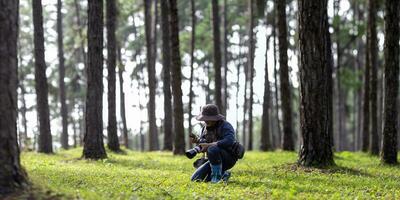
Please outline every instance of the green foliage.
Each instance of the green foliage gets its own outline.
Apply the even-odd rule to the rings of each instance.
[[[65,194],[66,199],[76,198],[85,199],[190,199],[325,199],[397,199],[400,195],[398,181],[400,177],[400,168],[393,166],[383,166],[379,164],[379,159],[366,154],[345,152],[337,154],[335,158],[337,166],[327,169],[315,169],[299,167],[293,164],[297,158],[297,154],[293,152],[270,152],[266,153],[254,152],[248,152],[243,160],[240,160],[232,170],[232,176],[228,184],[215,184],[190,182],[190,177],[193,170],[192,161],[182,156],[174,156],[169,152],[160,152],[142,153],[129,151],[125,154],[116,154],[108,152],[109,158],[100,161],[80,160],[82,148],[65,151],[62,151],[55,155],[47,155],[29,152],[22,154],[22,163],[26,168],[33,184],[37,187],[48,189],[57,194]]]

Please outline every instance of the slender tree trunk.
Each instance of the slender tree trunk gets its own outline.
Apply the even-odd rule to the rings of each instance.
[[[270,150],[272,149],[271,145],[270,134],[270,115],[269,117],[270,111],[270,88],[268,73],[268,61],[267,63],[268,57],[268,48],[269,40],[268,36],[266,40],[266,45],[265,62],[265,66],[264,87],[263,108],[262,122],[261,133],[261,143],[260,150],[265,151]]]
[[[158,143],[156,119],[156,115],[155,111],[156,107],[155,103],[156,91],[156,84],[155,67],[153,59],[155,59],[155,55],[153,55],[153,48],[154,38],[152,32],[152,27],[151,4],[152,6],[151,0],[144,0],[145,10],[145,31],[146,39],[147,57],[146,62],[148,73],[149,97],[148,107],[149,125],[149,150],[152,151],[158,150]]]
[[[240,71],[242,63],[242,59],[241,44],[242,38],[239,34],[238,54],[238,59],[237,57],[238,62],[236,70],[237,70],[237,74],[236,91],[236,140],[239,141],[240,141],[239,134],[239,125],[240,127],[239,120],[239,96],[240,86],[239,81],[240,83]],[[243,127],[244,129],[244,126]]]
[[[300,95],[300,114],[301,132],[303,139],[303,143],[299,155],[299,164],[306,166],[325,166],[334,164],[330,134],[331,134],[330,127],[331,122],[329,105],[331,102],[329,92],[329,80],[328,76],[330,71],[329,66],[331,68],[329,52],[331,54],[328,30],[327,0],[315,1],[299,0],[299,35],[301,60],[300,77],[301,84]],[[313,40],[308,39],[313,37]]]
[[[124,84],[123,73],[125,68],[123,63],[122,60],[121,50],[121,46],[119,45],[117,48],[117,53],[119,65],[118,69],[120,96],[120,111],[123,128],[122,129],[122,133],[125,147],[128,149],[130,148],[129,142],[127,125],[126,118],[125,98],[124,88]]]
[[[66,92],[64,79],[65,75],[64,57],[63,40],[63,31],[62,18],[63,18],[61,10],[62,8],[62,4],[61,0],[57,0],[57,22],[58,44],[58,48],[59,70],[59,82],[61,110],[62,124],[61,143],[61,147],[65,149],[68,149],[68,110],[66,102]]]
[[[85,38],[83,35],[83,28],[80,10],[80,4],[78,0],[74,0],[75,9],[76,15],[76,20],[78,29],[78,33],[80,41],[80,48],[82,59],[84,65],[84,69],[83,74],[84,72],[84,77],[87,77],[87,71],[88,63],[87,56],[87,52],[85,52]],[[82,116],[80,132],[79,134],[80,138],[80,146],[82,146],[82,138],[85,134],[86,121],[85,117],[86,109],[85,101],[86,103],[86,97],[84,96],[81,103],[80,102],[80,107],[82,107],[83,113],[82,111]],[[87,85],[85,81],[85,84],[83,88],[87,89]]]
[[[194,66],[193,68],[194,60],[195,38],[196,29],[195,2],[194,0],[193,0],[191,0],[191,13],[192,23],[191,42],[190,61],[190,78],[189,97],[189,121],[188,119],[189,125],[189,133],[192,133],[192,107],[194,95],[193,88],[193,80]],[[189,141],[189,145],[190,149],[192,147],[191,142],[191,141]],[[166,40],[168,40],[169,41],[167,37]],[[190,137],[188,137],[189,139],[190,140]]]
[[[215,102],[220,111],[224,110],[222,102],[222,95],[221,91],[222,89],[221,68],[221,57],[220,36],[220,25],[218,0],[212,0],[212,14],[213,36],[213,46],[214,44],[213,53],[213,61],[215,81]]]
[[[369,146],[370,140],[369,141],[370,131],[369,121],[370,117],[370,101],[369,97],[370,91],[370,58],[369,60],[370,55],[368,51],[366,53],[366,63],[364,73],[365,73],[364,77],[364,81],[363,108],[363,112],[362,133],[362,146],[361,150],[364,152],[367,152]],[[367,49],[369,46],[369,42],[370,44],[369,38],[368,40],[370,34],[367,31]]]
[[[399,56],[400,52],[399,41],[400,30],[399,24],[400,18],[399,14],[400,2],[396,0],[386,0],[385,5],[385,40],[384,44],[385,66],[385,93],[384,116],[384,121],[383,138],[381,158],[383,163],[392,164],[397,163],[397,133],[398,105],[397,105],[399,77],[399,63],[400,65]]]
[[[171,57],[172,61],[171,65],[172,79],[172,86],[174,117],[175,140],[174,145],[174,149],[173,153],[176,155],[180,155],[184,154],[185,150],[184,132],[183,119],[183,105],[182,101],[181,76],[181,61],[179,49],[179,26],[177,4],[177,0],[169,0],[171,19],[170,23],[171,33]]]
[[[292,115],[291,96],[289,79],[288,64],[287,50],[288,46],[287,41],[287,34],[286,11],[286,1],[278,0],[276,5],[277,17],[278,36],[279,48],[279,61],[280,69],[279,67],[280,85],[280,91],[282,103],[283,117],[283,137],[282,146],[283,150],[287,150],[291,151],[294,150],[294,146],[292,124]]]
[[[108,78],[107,76],[108,82],[108,128],[107,126],[108,143],[107,145],[110,150],[116,152],[121,151],[120,148],[118,136],[117,132],[116,109],[116,56],[117,51],[116,42],[116,34],[115,36],[116,29],[117,11],[116,4],[116,0],[106,0],[106,11],[107,41],[107,64]]]
[[[39,128],[40,132],[39,139],[39,152],[46,153],[53,153],[52,144],[52,138],[51,134],[49,114],[48,93],[48,86],[46,74],[46,68],[45,57],[43,25],[42,6],[41,0],[33,0],[32,3],[33,12],[34,34],[35,68],[35,86],[37,97],[37,108],[39,120]]]
[[[369,35],[368,39],[369,41],[367,49],[369,53],[369,57],[370,73],[371,77],[370,81],[370,98],[371,102],[370,106],[371,116],[371,139],[369,149],[370,153],[374,155],[379,155],[379,143],[377,122],[377,63],[377,42],[376,19],[376,8],[377,4],[376,0],[369,0],[368,8],[369,12],[368,17],[368,29]]]
[[[0,196],[14,192],[25,186],[26,180],[26,175],[20,164],[20,154],[17,141],[17,87],[18,77],[17,73],[18,69],[18,62],[17,53],[19,1],[1,1],[0,16],[2,16],[0,20],[0,47],[1,51],[0,64],[0,164]]]
[[[276,43],[277,45],[276,38],[276,9],[274,9],[273,13],[273,44],[274,66],[274,84],[275,92],[274,92],[276,112],[275,113],[277,128],[277,140],[275,143],[280,147],[282,142],[281,135],[282,137],[281,122],[279,115],[280,106],[279,103],[279,97],[278,78],[277,73],[278,75],[277,64],[277,51]],[[274,4],[276,5],[276,0],[274,0]]]
[[[229,95],[228,88],[228,78],[227,80],[228,72],[228,64],[229,60],[228,53],[228,45],[229,47],[228,38],[227,15],[228,9],[227,0],[223,0],[223,15],[222,19],[223,31],[223,66],[224,72],[223,79],[223,88],[224,86],[223,93],[223,105],[221,113],[225,116],[228,108],[228,99]]]
[[[253,148],[253,104],[254,100],[253,98],[254,92],[253,88],[254,74],[254,55],[255,51],[254,30],[254,12],[253,0],[249,0],[249,13],[250,17],[249,26],[249,58],[248,63],[249,71],[250,75],[249,80],[250,93],[249,98],[249,110],[248,137],[248,150],[252,150]]]
[[[88,51],[87,86],[86,111],[85,115],[86,123],[84,140],[83,157],[87,159],[101,159],[107,157],[104,146],[103,139],[103,126],[102,109],[103,103],[102,99],[103,91],[103,81],[102,83],[103,75],[103,26],[103,0],[88,0]]]
[[[27,141],[28,137],[27,130],[27,119],[26,114],[27,110],[26,101],[25,94],[26,96],[26,90],[23,82],[23,78],[24,77],[20,76],[19,83],[19,87],[21,90],[21,104],[22,102],[21,114],[22,120],[21,118],[23,128],[23,132],[20,131],[19,145],[21,150],[26,148],[28,147],[28,143]]]
[[[170,22],[169,18],[170,18],[168,1],[161,0],[161,18],[162,38],[163,44],[162,42],[163,60],[163,82],[164,104],[164,150],[171,151],[173,150],[173,123],[172,125],[173,120],[172,105],[171,98],[172,100],[171,89],[171,58],[170,35]],[[191,119],[191,103],[189,103],[189,123]]]

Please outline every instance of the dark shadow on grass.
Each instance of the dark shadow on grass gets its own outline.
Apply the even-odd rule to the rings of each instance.
[[[335,165],[322,167],[318,168],[312,167],[305,167],[295,163],[287,164],[285,164],[281,166],[274,166],[274,168],[280,167],[285,168],[292,171],[298,171],[308,173],[316,172],[317,173],[330,174],[334,174],[336,173],[341,174],[358,176],[371,177],[375,177],[375,176],[357,169],[355,169],[347,167]]]

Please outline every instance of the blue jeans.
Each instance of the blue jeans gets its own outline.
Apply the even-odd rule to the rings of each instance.
[[[227,170],[232,168],[235,164],[237,160],[237,159],[232,156],[228,151],[215,145],[216,146],[210,146],[207,151],[207,155],[209,160],[198,168],[193,174],[191,178],[191,181],[203,181],[207,182],[211,180],[211,166],[209,165],[218,165],[222,163],[222,175]]]

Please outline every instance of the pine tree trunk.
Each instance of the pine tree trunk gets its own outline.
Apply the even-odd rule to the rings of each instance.
[[[122,133],[125,147],[128,149],[130,148],[129,142],[127,125],[126,118],[125,98],[124,88],[124,84],[123,73],[125,68],[122,61],[121,48],[120,44],[117,48],[117,53],[119,65],[118,69],[120,96],[120,111],[123,128],[122,129]]]
[[[369,141],[370,131],[369,121],[370,119],[370,98],[369,100],[370,94],[370,63],[370,58],[369,60],[370,55],[368,51],[366,53],[366,60],[364,74],[365,72],[364,79],[364,84],[363,105],[363,111],[362,132],[362,145],[361,149],[363,152],[367,152],[369,147],[370,139]],[[369,46],[369,32],[367,32],[367,49]]]
[[[270,111],[270,88],[268,73],[268,61],[267,63],[268,57],[268,48],[269,38],[266,39],[266,45],[265,62],[265,66],[264,87],[263,108],[263,109],[261,129],[261,143],[260,150],[265,151],[270,150],[272,149],[271,145],[270,132],[270,115],[269,117]]]
[[[0,47],[1,51],[0,64],[0,164],[0,196],[14,192],[25,186],[26,180],[26,175],[21,166],[20,161],[20,154],[17,141],[17,90],[18,74],[17,76],[18,66],[17,50],[18,26],[18,17],[19,1],[1,1],[0,14],[1,18],[0,25]]]
[[[46,74],[46,68],[45,57],[43,25],[42,6],[41,0],[32,0],[33,16],[34,31],[35,71],[35,86],[37,98],[37,107],[39,122],[39,152],[46,153],[53,153],[52,144],[52,138],[51,134],[49,114],[48,93],[48,86]]]
[[[191,42],[190,61],[190,78],[189,97],[189,117],[188,121],[189,127],[189,133],[192,133],[192,117],[193,119],[192,110],[192,106],[194,97],[193,88],[193,81],[194,65],[193,67],[194,62],[194,58],[195,40],[196,26],[195,5],[195,1],[193,0],[191,0],[191,15],[192,23]],[[189,141],[189,145],[190,149],[192,147],[190,139],[190,137],[188,137]],[[166,40],[168,40],[169,41],[167,37]]]
[[[61,10],[62,8],[62,4],[61,0],[57,0],[57,21],[58,43],[58,48],[59,70],[59,82],[61,111],[62,121],[61,145],[62,148],[67,149],[68,149],[68,110],[66,102],[66,92],[64,79],[65,75],[64,57],[63,40],[63,31],[62,18],[63,18]]]
[[[156,91],[156,86],[155,65],[153,65],[155,57],[153,50],[154,42],[154,38],[152,33],[153,29],[152,25],[151,6],[152,5],[151,0],[144,0],[145,10],[145,29],[146,43],[147,53],[146,62],[148,75],[149,95],[148,109],[149,123],[149,150],[152,151],[158,150],[158,143],[156,119],[156,115],[155,111],[156,107],[155,103]]]
[[[292,115],[291,96],[289,79],[287,50],[288,46],[287,41],[287,34],[286,11],[286,1],[278,0],[276,6],[277,16],[277,20],[279,52],[279,62],[280,68],[279,67],[280,84],[280,91],[282,103],[283,117],[283,137],[282,146],[283,150],[287,150],[291,151],[294,150],[294,146],[292,124]]]
[[[254,76],[254,56],[255,50],[254,27],[254,12],[253,0],[249,0],[249,13],[250,17],[249,24],[249,58],[248,62],[249,72],[249,85],[250,89],[249,100],[249,116],[248,121],[249,119],[248,128],[248,136],[249,136],[247,141],[248,143],[248,147],[247,145],[248,150],[252,150],[253,148],[253,104],[254,100],[253,96],[254,92],[253,86]]]
[[[116,4],[116,0],[106,0],[106,15],[107,37],[107,67],[108,75],[107,79],[108,83],[108,124],[107,131],[108,141],[107,145],[110,150],[116,152],[120,151],[120,147],[119,142],[117,131],[116,110],[116,55],[117,51],[116,42],[116,34],[115,36],[116,29],[117,11]]]
[[[174,118],[174,130],[175,134],[174,147],[173,153],[176,155],[180,155],[184,154],[185,150],[184,130],[183,121],[183,112],[182,93],[181,84],[182,80],[181,75],[181,63],[179,43],[179,26],[177,4],[177,0],[169,0],[171,19],[170,23],[171,33],[171,57],[172,61],[171,65],[172,79],[173,108]]]
[[[384,70],[385,76],[385,87],[384,120],[383,138],[381,158],[382,163],[393,164],[397,163],[397,133],[398,105],[397,105],[399,77],[399,63],[400,65],[399,56],[400,52],[399,41],[400,30],[399,24],[400,18],[399,16],[400,2],[396,0],[386,0],[385,5],[385,33],[384,52],[385,66]]]
[[[228,36],[227,17],[228,9],[227,0],[223,0],[223,15],[222,19],[223,31],[223,66],[224,72],[223,79],[223,105],[221,113],[225,116],[228,108],[228,99],[229,95],[228,88],[228,78],[227,80],[228,72],[228,64],[229,60],[228,53],[228,45],[229,47]]]
[[[171,98],[172,100],[171,89],[171,58],[170,35],[170,24],[169,26],[170,21],[169,6],[167,1],[161,0],[161,18],[162,38],[163,66],[163,82],[164,104],[164,146],[163,150],[173,151],[173,126],[172,121],[173,123],[172,105]],[[191,118],[189,116],[189,121]],[[191,103],[189,106],[191,107]],[[189,111],[189,115],[191,114]]]
[[[222,103],[222,95],[221,91],[222,89],[221,68],[221,57],[220,36],[220,25],[218,0],[212,0],[212,14],[213,36],[213,61],[215,85],[215,102],[220,111],[224,110]]]
[[[84,65],[84,69],[83,71],[84,77],[87,77],[87,67],[88,65],[87,54],[85,51],[85,39],[83,35],[83,28],[80,10],[80,4],[78,0],[74,0],[75,11],[79,38],[80,42],[80,47],[79,47],[81,54],[81,58]],[[85,130],[86,124],[85,126],[86,120],[85,121],[86,106],[85,108],[86,97],[84,96],[82,100],[83,101],[79,103],[79,107],[82,107],[83,112],[82,113],[81,126],[79,135],[80,139],[80,146],[82,146],[82,138],[85,134]],[[85,83],[84,88],[87,89],[87,85],[85,81]]]
[[[20,142],[19,143],[21,151],[23,149],[24,149],[28,148],[28,144],[27,139],[28,141],[27,126],[27,119],[26,114],[27,110],[26,101],[25,94],[26,96],[26,90],[23,82],[23,78],[24,77],[20,76],[19,83],[19,87],[21,90],[21,101],[22,105],[21,112],[21,119],[23,127],[23,132],[21,133],[20,131],[20,139],[19,137]]]
[[[103,103],[102,99],[103,93],[103,49],[103,0],[88,0],[88,55],[87,78],[87,88],[86,109],[85,118],[86,122],[84,140],[83,157],[87,159],[101,159],[107,157],[104,146],[103,139],[103,124],[102,111]]]
[[[332,151],[330,123],[332,122],[329,108],[332,101],[328,99],[332,97],[328,94],[331,90],[328,76],[331,69],[330,58],[331,54],[328,30],[327,0],[315,1],[299,0],[299,36],[301,60],[300,61],[301,66],[300,71],[300,120],[301,132],[303,139],[303,143],[299,155],[299,164],[306,166],[325,166],[334,164]],[[308,39],[313,37],[313,40]]]
[[[276,43],[277,45],[276,38],[276,9],[274,9],[273,14],[273,44],[274,66],[274,86],[275,90],[274,94],[275,100],[275,113],[277,128],[277,138],[276,136],[277,141],[275,143],[277,144],[277,148],[279,148],[281,147],[282,139],[281,121],[279,115],[280,106],[279,101],[279,94],[278,81],[277,58],[277,50]],[[274,5],[276,5],[276,1],[278,0],[274,0]]]
[[[376,8],[377,4],[376,0],[369,0],[369,5],[368,3],[369,8],[368,21],[368,29],[369,37],[367,38],[369,41],[367,49],[369,53],[369,60],[370,76],[371,74],[370,81],[370,97],[371,105],[370,103],[371,125],[371,140],[369,146],[369,150],[371,154],[375,155],[379,155],[379,143],[377,122],[377,62],[377,42],[376,19]]]

